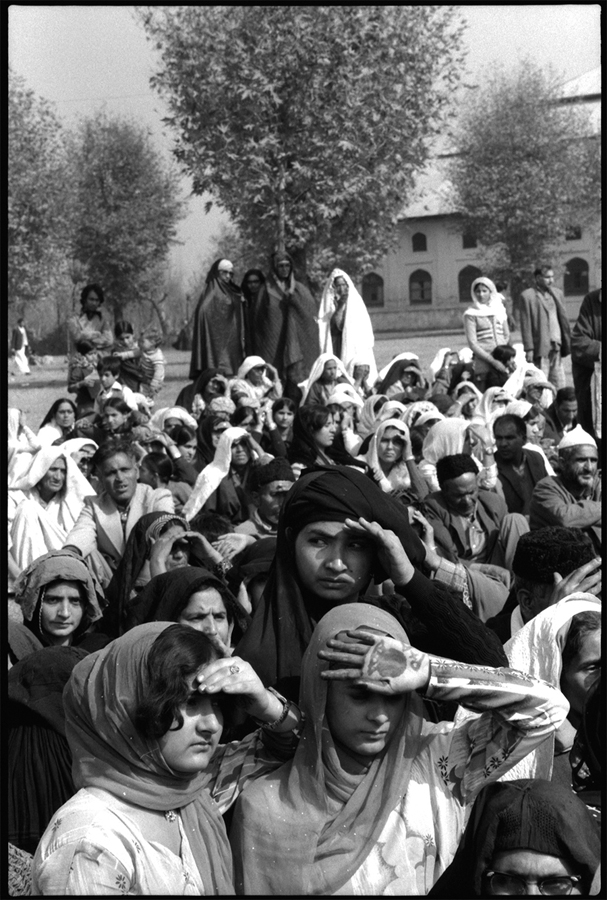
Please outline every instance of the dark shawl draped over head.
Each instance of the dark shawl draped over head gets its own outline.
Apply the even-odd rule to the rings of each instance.
[[[214,262],[206,278],[205,288],[195,311],[192,351],[189,377],[193,380],[204,370],[212,366],[221,367],[234,376],[245,356],[244,343],[244,305],[240,289],[236,284],[223,282],[218,275],[218,268],[223,257]]]
[[[245,301],[244,306],[245,330],[245,356],[258,355],[268,362],[274,364],[268,355],[274,355],[276,342],[271,339],[270,332],[274,330],[275,324],[272,320],[272,316],[267,291],[265,274],[259,269],[249,269],[243,277],[240,288]],[[258,277],[260,283],[257,291],[254,295],[247,286],[247,280],[252,276]]]
[[[221,419],[213,415],[203,415],[199,421],[196,434],[197,444],[195,460],[195,466],[201,471],[206,466],[213,462],[215,454],[215,448],[212,442],[212,433],[215,426]]]
[[[582,896],[587,896],[595,872],[600,860],[600,831],[585,805],[568,787],[540,779],[527,779],[509,782],[497,782],[486,787],[478,794],[465,831],[453,861],[429,892],[428,897],[465,898],[485,896],[482,881],[483,875],[490,867],[494,853],[514,849],[526,849],[566,859],[583,878]]]
[[[7,761],[8,840],[27,852],[34,853],[37,845],[53,815],[75,792],[71,773],[72,759],[65,735],[65,721],[62,694],[74,666],[88,654],[85,650],[73,647],[48,647],[35,652],[15,665],[8,673],[8,700],[7,720],[8,726]]]
[[[283,507],[278,527],[276,553],[265,590],[245,636],[236,647],[235,653],[249,662],[266,685],[273,685],[280,679],[299,677],[301,668],[301,660],[313,632],[314,624],[330,609],[330,604],[319,600],[304,590],[298,576],[295,555],[295,536],[304,526],[312,522],[327,521],[344,522],[346,518],[357,519],[361,516],[396,532],[414,566],[420,567],[425,557],[425,548],[409,523],[406,509],[382,491],[363,473],[351,468],[338,466],[304,473],[291,489]],[[386,580],[386,574],[377,563],[373,575],[377,582]]]
[[[245,633],[251,618],[223,581],[202,566],[187,566],[154,577],[143,589],[130,609],[127,627],[132,628],[140,624],[156,621],[176,621],[193,594],[206,588],[215,588],[221,595],[229,616],[234,622],[233,640],[237,640]]]
[[[190,530],[189,523],[179,515],[163,512],[154,512],[143,515],[133,528],[126,543],[124,554],[106,590],[106,596],[109,605],[104,614],[104,624],[107,633],[115,637],[123,633],[128,610],[131,604],[130,594],[145,563],[149,558],[152,545],[148,531],[153,524],[157,522],[157,532],[170,525],[181,525],[185,531]],[[192,550],[191,564],[200,564],[204,561],[197,550],[199,545],[195,544]],[[159,537],[158,532],[153,537]]]
[[[233,894],[231,856],[224,824],[219,809],[205,788],[208,781],[207,773],[184,774],[173,771],[166,762],[157,739],[144,737],[136,726],[136,715],[143,698],[149,694],[148,655],[153,644],[170,623],[156,622],[135,628],[96,653],[90,654],[75,667],[64,693],[66,732],[73,759],[73,775],[75,788],[100,788],[127,802],[152,810],[166,811],[178,809],[205,889],[210,894]]]
[[[264,322],[268,330],[266,337],[266,353],[258,352],[262,357],[277,368],[280,377],[283,381],[288,377],[290,381],[297,383],[305,378],[320,353],[319,329],[315,318],[318,313],[318,304],[306,286],[294,278],[293,259],[287,252],[274,252],[271,258],[271,271],[267,283],[267,295],[268,299],[267,312],[264,316]],[[291,272],[286,283],[279,278],[276,271],[276,262],[285,258],[291,263]]]
[[[191,413],[193,404],[196,394],[203,396],[205,388],[214,376],[224,374],[217,369],[212,367],[206,369],[196,376],[193,382],[185,386],[179,393],[174,405],[183,407],[187,412]]]

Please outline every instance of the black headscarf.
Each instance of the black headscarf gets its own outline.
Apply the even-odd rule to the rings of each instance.
[[[587,896],[595,872],[600,861],[600,830],[583,803],[568,787],[540,779],[527,779],[491,784],[482,789],[476,800],[467,826],[453,861],[429,892],[428,897],[465,898],[485,896],[482,883],[483,874],[490,868],[494,854],[505,850],[526,849],[563,858],[570,862],[583,877],[582,895]]]
[[[202,566],[187,566],[154,577],[143,589],[130,609],[127,623],[127,629],[146,623],[157,621],[176,621],[180,614],[187,605],[191,595],[205,588],[214,588],[221,594],[229,617],[234,623],[233,642],[237,641],[246,630],[250,621],[250,617],[222,580]]]
[[[196,433],[197,445],[194,463],[196,468],[200,471],[212,462],[214,458],[216,449],[213,445],[212,440],[212,435],[213,429],[221,419],[213,415],[207,415],[200,418]]]
[[[207,368],[200,373],[193,382],[187,385],[179,392],[174,405],[183,407],[189,412],[191,412],[194,399],[197,393],[203,398],[205,388],[215,375],[224,375],[219,369],[213,368]]]
[[[243,295],[249,305],[254,298],[248,288],[247,283],[248,278],[253,275],[260,279],[260,285],[259,290],[264,290],[266,283],[266,277],[260,269],[249,269],[243,277],[240,288]]]
[[[329,605],[305,591],[298,577],[295,555],[295,536],[303,527],[313,521],[333,521],[344,522],[346,518],[366,518],[396,532],[413,565],[420,566],[425,558],[425,548],[409,523],[405,508],[383,492],[362,472],[346,467],[337,466],[333,468],[320,468],[302,475],[289,492],[282,510],[278,526],[276,552],[264,593],[245,636],[238,644],[235,653],[250,662],[266,685],[274,685],[279,679],[299,677],[303,654],[310,640],[315,624],[328,609]],[[373,576],[377,582],[388,576],[377,564]]]

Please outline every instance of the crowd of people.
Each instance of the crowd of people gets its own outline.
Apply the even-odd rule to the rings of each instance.
[[[8,626],[8,895],[356,894],[461,897],[527,894],[593,896],[601,892],[600,853],[603,741],[600,402],[595,364],[600,361],[600,291],[588,295],[572,330],[545,265],[521,302],[523,344],[512,345],[503,299],[489,278],[476,278],[463,322],[467,348],[442,348],[428,366],[408,349],[377,370],[370,317],[352,279],[334,268],[318,302],[295,274],[292,257],[279,251],[272,256],[270,274],[251,268],[238,288],[229,259],[214,262],[195,313],[189,384],[177,386],[173,406],[156,407],[165,367],[160,333],[107,319],[101,285],[86,285],[70,328],[73,345],[66,388],[34,431],[18,408],[8,410],[9,621]],[[566,384],[561,360],[571,352],[575,384]]]

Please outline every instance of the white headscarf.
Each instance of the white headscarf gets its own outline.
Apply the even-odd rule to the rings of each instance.
[[[514,398],[509,395],[502,387],[490,387],[484,391],[471,422],[491,427],[495,418],[505,411],[505,406],[496,405],[496,400],[500,397],[507,399],[508,403],[514,402]]]
[[[396,461],[388,474],[384,473],[380,463],[378,450],[380,442],[387,428],[394,428],[402,434],[405,440],[409,441],[409,428],[401,419],[389,419],[380,423],[370,442],[367,452],[359,458],[367,462],[377,483],[384,492],[389,492],[396,489],[408,489],[411,485],[411,481],[407,466],[402,454],[400,459]]]
[[[379,382],[383,381],[391,367],[394,363],[401,360],[418,361],[419,357],[417,354],[405,351],[395,356],[382,368],[378,374],[376,381]]]
[[[423,400],[407,404],[405,413],[403,415],[403,420],[408,426],[410,428],[417,424],[420,416],[425,413],[438,413],[438,410],[434,403],[429,400]],[[440,416],[440,418],[444,418],[444,416]]]
[[[349,384],[353,385],[353,381],[348,374],[341,360],[332,353],[323,353],[316,359],[311,368],[309,377],[298,385],[303,394],[301,405],[305,404],[307,397],[312,386],[322,375],[324,370],[325,364],[330,361],[334,361],[337,365],[338,377],[344,377]]]
[[[446,347],[439,350],[430,364],[431,380],[434,382],[438,373],[444,364],[446,355],[452,352],[450,348]]]
[[[491,316],[495,317],[497,321],[503,322],[507,322],[507,312],[501,299],[502,295],[498,293],[494,283],[489,278],[483,277],[479,277],[473,281],[471,288],[472,306],[465,310],[464,315],[480,316],[484,317]],[[481,303],[475,296],[474,289],[479,283],[487,286],[491,294],[490,299],[488,303]]]
[[[374,354],[374,336],[371,320],[365,303],[349,276],[342,269],[334,268],[324,286],[317,319],[319,328],[319,340],[321,351],[333,354],[330,323],[336,308],[334,286],[335,278],[342,277],[348,285],[348,294],[342,334],[341,359],[348,371],[355,358],[358,364],[364,364],[370,366],[369,381],[372,385],[377,376],[377,367]]]
[[[387,395],[377,394],[373,394],[364,401],[359,421],[358,432],[362,437],[366,437],[373,432],[379,420],[380,409],[376,411],[376,404],[382,399],[387,402]]]
[[[331,404],[354,404],[357,408],[362,409],[363,405],[363,401],[360,395],[352,385],[340,383],[335,385],[331,391],[327,400],[327,406]]]
[[[158,409],[152,416],[148,424],[150,428],[160,431],[164,430],[164,424],[167,419],[172,418],[176,418],[186,426],[194,430],[198,427],[198,423],[196,419],[182,407],[175,407]]]
[[[243,438],[249,439],[250,435],[244,428],[236,427],[228,427],[220,436],[213,460],[198,475],[191,494],[183,508],[181,514],[184,518],[190,521],[202,507],[230,471],[232,446],[234,442]]]
[[[244,379],[249,372],[254,368],[258,366],[265,366],[266,364],[265,360],[259,356],[252,355],[245,358],[238,370],[237,375],[237,379]]]

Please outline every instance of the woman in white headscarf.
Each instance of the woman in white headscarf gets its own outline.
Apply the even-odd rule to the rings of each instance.
[[[275,368],[265,362],[261,356],[247,356],[238,370],[236,378],[230,382],[230,389],[232,400],[238,405],[249,405],[248,400],[255,400],[261,403],[265,400],[275,401],[282,396],[282,385]]]
[[[298,385],[302,392],[302,397],[300,405],[311,404],[317,404],[326,405],[329,394],[330,394],[338,382],[352,384],[352,381],[340,359],[333,353],[322,353],[315,361],[311,368],[309,377]]]
[[[491,367],[503,374],[508,374],[506,367],[490,355],[497,345],[509,343],[509,330],[507,320],[507,312],[493,282],[489,278],[481,277],[474,280],[471,287],[472,306],[464,312],[463,317],[465,334],[468,344],[474,355],[474,382],[482,392],[485,388],[486,377]]]
[[[486,427],[492,429],[493,422],[497,416],[505,411],[505,407],[514,399],[505,391],[503,387],[491,387],[484,392],[480,400],[472,417],[472,422]]]
[[[355,360],[360,364],[369,365],[369,380],[371,384],[375,381],[377,370],[374,354],[374,338],[371,320],[364,301],[348,275],[341,269],[335,267],[325,283],[318,315],[320,352],[335,354],[343,363],[346,370]]]
[[[481,441],[478,429],[462,418],[452,417],[436,422],[429,430],[424,440],[422,451],[422,459],[418,466],[431,491],[438,491],[440,487],[436,474],[436,464],[442,457],[469,452],[479,469],[479,488],[490,491],[496,486],[498,474],[493,455],[493,448],[489,442],[492,438],[483,431]],[[479,452],[482,462],[472,450],[472,444],[480,443]]]
[[[21,571],[39,556],[53,550],[61,549],[69,532],[75,523],[83,507],[85,498],[96,493],[69,454],[61,446],[42,447],[34,456],[28,471],[15,479],[9,490],[9,520],[11,555]]]
[[[398,419],[388,419],[380,424],[372,438],[367,452],[359,458],[367,463],[375,481],[384,492],[399,495],[407,492],[409,500],[421,500],[427,495],[428,489],[423,478],[419,473],[413,455],[408,425]]]

